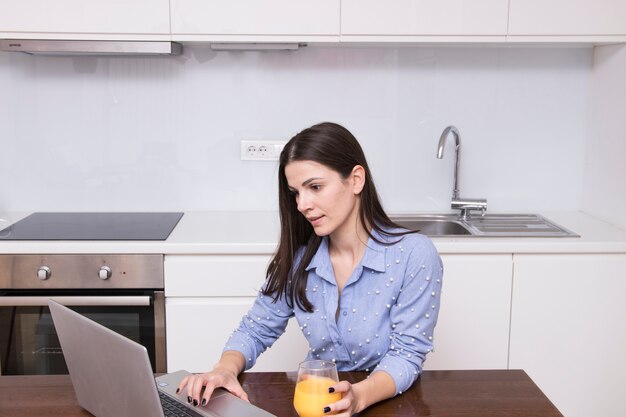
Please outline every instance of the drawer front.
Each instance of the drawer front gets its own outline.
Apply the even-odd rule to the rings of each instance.
[[[165,296],[170,297],[220,297],[255,296],[265,281],[266,268],[270,260],[270,255],[217,255],[213,256],[205,255],[197,256],[173,255],[165,257],[164,265],[165,285]]]

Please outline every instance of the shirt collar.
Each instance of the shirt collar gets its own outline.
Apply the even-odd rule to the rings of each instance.
[[[382,243],[380,243],[370,237],[367,244],[365,252],[361,261],[361,265],[366,268],[379,272],[384,272],[386,269],[386,248],[389,244],[390,238],[397,240],[402,237],[389,236],[382,234],[376,230],[372,230],[372,236]],[[335,282],[332,278],[334,275],[329,253],[328,236],[323,237],[319,247],[306,269],[308,271],[315,268],[317,275],[330,282]]]
[[[376,230],[372,230],[371,234],[376,239],[382,243],[378,242],[371,237],[368,239],[368,243],[361,263],[363,267],[379,272],[384,272],[386,269],[386,249],[389,244],[389,236],[382,234]]]

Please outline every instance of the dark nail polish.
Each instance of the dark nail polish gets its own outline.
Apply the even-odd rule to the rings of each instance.
[[[326,406],[323,411],[325,413],[329,413],[330,411],[330,407]]]
[[[179,394],[180,392],[180,388],[177,388],[176,390],[176,394]]]
[[[193,405],[196,406],[198,405],[198,401],[194,399],[193,401]]]
[[[204,406],[208,403],[207,402],[206,398],[203,398],[202,401],[202,406]]]
[[[186,399],[188,399],[188,403],[192,403],[192,399],[191,396],[187,396],[189,397]]]
[[[328,390],[329,393],[334,393],[335,391],[336,390],[332,387],[329,387]]]

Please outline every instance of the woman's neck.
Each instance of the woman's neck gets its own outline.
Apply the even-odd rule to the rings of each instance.
[[[351,257],[355,264],[362,258],[369,238],[369,232],[363,226],[358,215],[353,218],[353,220],[345,225],[346,227],[336,231],[329,236],[329,254],[332,256],[346,257]]]

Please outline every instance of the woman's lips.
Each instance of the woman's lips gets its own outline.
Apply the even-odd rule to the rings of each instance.
[[[321,219],[325,216],[315,216],[313,217],[308,217],[307,219],[312,225],[313,226],[318,226],[321,221]]]

